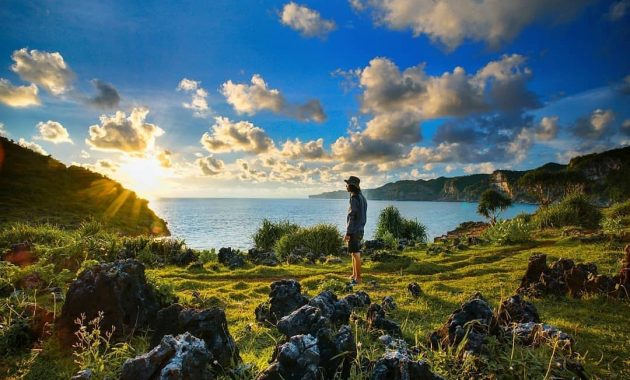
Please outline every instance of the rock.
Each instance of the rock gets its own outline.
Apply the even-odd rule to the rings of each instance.
[[[120,380],[143,380],[158,379],[162,380],[189,379],[213,379],[214,377],[208,370],[208,365],[213,359],[212,353],[207,350],[204,341],[195,337],[189,333],[185,333],[176,337],[170,335],[164,336],[159,345],[147,353],[126,361],[123,366]]]
[[[271,290],[269,294],[270,300],[259,305],[255,310],[256,320],[262,323],[267,322],[275,325],[278,320],[296,310],[310,301],[301,294],[301,287],[298,281],[292,280],[281,280],[272,283],[270,286]]]
[[[38,261],[33,251],[35,249],[33,244],[29,242],[22,242],[24,243],[12,244],[9,251],[5,254],[3,260],[7,261],[16,266],[23,267],[30,265]]]
[[[299,255],[292,253],[286,257],[286,260],[287,264],[293,265],[294,264],[298,264],[302,262],[303,261],[303,257]]]
[[[316,336],[318,331],[323,328],[329,327],[330,323],[330,319],[325,317],[319,308],[308,305],[305,305],[279,320],[276,328],[288,338],[297,335],[309,334]]]
[[[523,301],[519,295],[515,295],[502,302],[497,313],[497,320],[500,325],[508,325],[514,323],[526,323],[531,322],[538,323],[540,322],[540,318],[536,308],[532,303]]]
[[[94,374],[92,370],[90,369],[86,369],[78,372],[70,379],[73,380],[90,380],[94,378]]]
[[[25,307],[24,312],[29,319],[29,327],[34,337],[39,340],[43,340],[51,335],[52,326],[54,322],[54,313],[42,307],[32,303],[28,303]]]
[[[339,264],[343,263],[343,261],[340,257],[332,256],[328,256],[325,260],[325,264],[330,264],[328,265],[335,264]]]
[[[383,249],[385,248],[385,244],[383,240],[382,240],[376,239],[378,240],[365,240],[363,243],[363,249],[364,251],[373,250],[378,250]]]
[[[247,258],[253,263],[257,265],[276,266],[280,263],[276,255],[273,251],[266,251],[268,252],[258,250],[255,248],[251,248],[248,252]]]
[[[320,366],[323,378],[330,379],[338,379],[336,378],[346,379],[349,377],[352,364],[356,357],[357,351],[354,335],[351,327],[344,324],[334,336],[330,329],[323,329],[319,330],[317,335],[318,347],[320,354]]]
[[[589,273],[579,267],[574,267],[564,273],[564,279],[570,294],[573,298],[581,298],[586,283],[588,279]]]
[[[138,329],[151,326],[160,307],[155,291],[146,281],[144,265],[138,261],[129,259],[108,263],[100,264],[82,272],[76,280],[72,282],[66,294],[66,299],[62,308],[61,315],[55,326],[61,340],[66,343],[71,343],[75,341],[74,331],[79,327],[73,322],[84,313],[87,321],[94,319],[100,310],[105,314],[100,327],[108,331],[115,327],[113,338],[116,339]]]
[[[200,271],[204,269],[203,263],[199,261],[196,261],[187,266],[187,270],[192,271]]]
[[[608,276],[602,275],[598,275],[594,276],[589,276],[585,284],[585,288],[586,292],[595,294],[606,295],[611,295],[615,293],[617,289],[618,282],[614,279]]]
[[[392,296],[386,296],[382,299],[381,306],[384,311],[388,312],[397,309],[397,306]]]
[[[526,291],[531,285],[539,281],[541,274],[547,269],[548,269],[546,261],[547,256],[544,254],[535,254],[530,257],[527,269],[521,281],[520,288],[516,291],[519,292]]]
[[[421,296],[422,291],[419,285],[415,282],[408,284],[407,290],[412,297],[417,298]]]
[[[224,247],[219,249],[218,256],[218,262],[232,269],[240,268],[245,266],[245,261],[243,255],[237,250],[232,250],[230,246],[226,248]]]
[[[19,289],[26,289],[30,290],[39,289],[43,289],[46,287],[47,283],[42,279],[41,275],[37,272],[33,272],[26,275],[19,280],[17,285]]]
[[[278,346],[275,350],[271,365],[258,376],[256,380],[314,380],[318,379],[318,371],[320,360],[320,355],[317,338],[311,335],[298,335],[290,338],[288,342]]]
[[[557,340],[560,348],[567,349],[571,347],[573,343],[573,339],[567,334],[561,331],[555,327],[547,324],[541,323],[527,322],[529,323],[518,323],[504,328],[506,332],[517,337],[522,344],[536,346],[546,343],[552,343]]]
[[[365,291],[359,291],[353,294],[350,294],[343,298],[350,306],[352,308],[359,308],[367,306],[371,303],[370,297]]]
[[[368,309],[367,314],[367,321],[369,330],[381,330],[391,335],[398,336],[402,336],[400,325],[396,322],[390,319],[386,319],[385,312],[380,304],[371,304]]]
[[[185,249],[185,250],[179,253],[175,254],[173,258],[171,260],[172,264],[179,266],[185,266],[198,260],[198,258],[194,253],[192,249]]]
[[[476,293],[459,308],[452,313],[446,323],[439,329],[431,334],[430,339],[430,344],[433,349],[444,348],[448,346],[455,346],[462,342],[466,336],[467,340],[464,350],[477,354],[481,353],[487,335],[491,334],[491,329],[494,324],[493,312],[489,305],[478,292]]]
[[[434,374],[427,362],[423,360],[415,361],[412,359],[406,349],[388,350],[376,363],[370,377],[371,380],[439,380],[443,378]]]

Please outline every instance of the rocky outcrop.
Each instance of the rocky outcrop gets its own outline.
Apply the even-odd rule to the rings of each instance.
[[[515,295],[503,301],[499,307],[497,314],[497,322],[501,325],[508,325],[514,323],[527,323],[531,322],[538,323],[540,322],[540,317],[536,308],[532,303],[525,301],[518,295]]]
[[[96,265],[82,272],[76,280],[71,283],[66,295],[66,299],[56,326],[60,339],[67,344],[74,342],[74,333],[78,327],[74,321],[84,313],[87,321],[96,318],[100,310],[104,313],[104,317],[101,323],[101,328],[108,330],[115,326],[114,339],[125,335],[134,330],[151,326],[158,311],[161,307],[154,290],[146,281],[143,264],[135,260],[123,260],[114,262]]]
[[[269,300],[259,305],[255,310],[256,320],[261,323],[269,323],[274,325],[283,317],[291,313],[307,303],[309,301],[308,298],[301,294],[301,285],[296,280],[280,280],[272,283],[270,287]]]
[[[187,332],[204,341],[206,345],[207,350],[212,354],[214,366],[220,369],[225,369],[232,368],[241,362],[238,348],[232,336],[230,335],[224,310],[217,308],[213,308],[201,310],[186,308],[178,304],[174,304],[161,310],[157,314],[151,345],[156,345],[167,335],[175,335]]]
[[[271,365],[258,376],[256,380],[278,380],[282,379],[291,380],[295,379],[306,380],[316,380],[320,361],[320,355],[317,338],[310,335],[297,335],[290,338],[288,342],[282,344],[277,347],[273,357]]]
[[[277,266],[279,263],[277,256],[274,251],[263,251],[253,248],[248,250],[248,254],[247,256],[248,260],[257,265],[273,266]]]
[[[310,334],[315,336],[319,330],[330,326],[330,319],[322,315],[322,312],[319,308],[308,305],[304,305],[290,314],[284,317],[278,321],[277,327],[279,331],[289,338],[296,335]]]
[[[368,307],[367,316],[368,330],[378,330],[394,336],[402,336],[402,332],[399,324],[396,322],[386,317],[386,313],[382,306],[378,304],[372,304]]]
[[[150,380],[157,379],[161,380],[190,379],[209,380],[215,378],[208,369],[208,365],[213,361],[213,354],[207,350],[205,342],[187,332],[176,337],[169,335],[164,336],[159,345],[147,353],[126,361],[123,366],[120,380]]]
[[[400,349],[398,350],[388,350],[375,364],[370,380],[439,380],[443,378],[434,374],[426,361],[422,360],[414,360],[407,350]]]
[[[245,261],[244,256],[239,250],[234,250],[230,247],[224,247],[219,249],[218,256],[218,262],[232,269],[240,268],[245,266]]]
[[[516,337],[521,344],[532,346],[537,346],[543,344],[558,344],[558,347],[562,349],[569,349],[573,343],[573,339],[567,334],[553,326],[542,323],[529,322],[525,323],[518,323],[505,327],[507,333]]]
[[[408,284],[407,289],[410,295],[414,298],[419,298],[422,292],[422,291],[419,285],[415,282]]]

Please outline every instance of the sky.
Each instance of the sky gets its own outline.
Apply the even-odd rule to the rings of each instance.
[[[345,188],[343,179],[351,175],[360,176],[362,188],[373,188],[392,181],[449,177],[504,169],[525,170],[551,162],[567,163],[571,157],[630,145],[630,0],[378,0],[238,1],[234,0],[138,2],[129,0],[100,2],[4,0],[0,12],[0,134],[69,165],[79,165],[112,177],[146,197],[296,197]]]

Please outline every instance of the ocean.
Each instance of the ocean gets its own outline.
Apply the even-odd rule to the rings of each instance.
[[[228,247],[246,249],[253,247],[252,237],[264,218],[272,220],[286,220],[305,226],[321,223],[331,223],[338,226],[341,232],[345,232],[345,223],[349,200],[319,199],[279,199],[197,198],[164,198],[151,201],[150,206],[161,217],[166,220],[173,237],[182,238],[190,248],[205,249]],[[461,202],[380,201],[368,200],[367,222],[364,239],[372,239],[379,212],[386,206],[392,205],[398,208],[404,217],[416,219],[427,226],[430,241],[435,237],[453,229],[462,222],[484,220],[476,211],[477,203]],[[523,204],[516,204],[504,212],[500,217],[509,218],[523,212],[532,214],[538,206]]]

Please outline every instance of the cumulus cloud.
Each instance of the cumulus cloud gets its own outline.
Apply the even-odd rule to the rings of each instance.
[[[264,153],[275,147],[274,146],[273,140],[266,134],[264,130],[247,121],[243,121],[233,122],[225,117],[216,117],[211,133],[204,133],[200,141],[205,148],[210,152],[216,153],[223,152],[242,151],[250,153]]]
[[[323,19],[319,12],[302,5],[299,5],[293,2],[285,4],[285,5],[280,16],[281,20],[281,23],[300,33],[303,37],[318,37],[323,39],[331,32],[337,28],[334,21]]]
[[[9,136],[9,132],[6,129],[4,123],[1,123],[0,121],[0,136],[3,137],[7,137]]]
[[[40,101],[38,95],[38,89],[36,85],[32,84],[28,86],[15,86],[5,79],[0,78],[0,102],[11,107],[26,107],[40,105]]]
[[[135,154],[139,153],[143,153],[153,148],[156,137],[160,136],[165,132],[155,124],[147,123],[145,120],[149,112],[148,108],[134,108],[128,118],[124,112],[120,111],[111,116],[103,115],[100,118],[100,124],[90,126],[89,131],[89,136],[85,141],[92,149],[106,151],[116,151]]]
[[[40,134],[34,138],[51,142],[55,144],[62,143],[73,143],[67,130],[63,125],[55,121],[49,120],[46,122],[38,122],[37,128]]]
[[[192,110],[195,117],[205,117],[210,114],[210,110],[207,101],[208,92],[201,86],[201,82],[185,78],[180,81],[176,90],[185,92],[191,94],[192,97],[190,103],[182,103],[183,107]]]
[[[18,139],[18,145],[31,150],[37,153],[44,155],[48,155],[48,152],[47,152],[39,145],[33,142],[27,141],[23,138]]]
[[[325,160],[330,157],[324,147],[322,138],[306,142],[303,142],[296,138],[294,141],[290,139],[285,142],[280,153],[284,156],[290,159],[298,159],[315,161],[320,160]]]
[[[485,163],[474,164],[470,164],[463,167],[464,172],[468,174],[473,174],[482,173],[489,174],[495,171],[496,170],[494,165],[490,162],[483,162]]]
[[[243,83],[234,83],[230,80],[224,83],[221,88],[221,93],[225,96],[228,103],[232,105],[236,112],[240,114],[244,114],[253,115],[262,110],[267,110],[295,118],[302,121],[311,121],[322,122],[327,119],[321,104],[318,100],[311,100],[303,104],[292,104],[287,102],[278,89],[269,89],[263,78],[259,74],[254,74],[251,80],[251,85]]]
[[[540,122],[536,130],[536,138],[541,141],[546,141],[554,139],[557,135],[559,129],[558,124],[559,116],[552,116],[550,117],[543,117]]]
[[[610,130],[610,126],[614,120],[615,116],[613,110],[608,110],[596,109],[590,116],[580,118],[576,121],[571,130],[572,134],[582,140],[596,140],[606,136]]]
[[[397,159],[404,151],[404,146],[399,143],[375,139],[360,133],[352,133],[347,137],[339,137],[331,146],[333,157],[344,162],[358,162],[384,160],[388,161]]]
[[[156,157],[160,164],[163,168],[168,168],[172,167],[173,163],[172,162],[172,152],[171,152],[167,150],[162,150]]]
[[[61,95],[69,91],[75,78],[75,74],[66,63],[60,53],[56,52],[51,53],[35,50],[30,50],[30,52],[25,48],[13,52],[12,58],[15,62],[10,68],[24,80],[40,86],[55,96]]]
[[[221,174],[223,170],[225,165],[223,161],[214,157],[211,155],[209,156],[202,157],[195,160],[195,165],[200,168],[201,173],[207,176],[215,176]]]
[[[85,159],[90,158],[90,156],[89,152],[85,151],[86,150],[81,150],[80,155],[81,158]]]
[[[98,108],[107,109],[111,109],[116,108],[119,104],[120,100],[120,96],[118,92],[114,86],[101,80],[95,79],[91,81],[91,82],[94,87],[97,91],[97,94],[91,98],[87,99],[87,103]]]
[[[369,0],[365,3],[353,0],[352,4],[356,3],[365,4],[373,10],[376,23],[397,30],[411,29],[415,36],[426,35],[432,40],[453,50],[465,40],[482,41],[491,46],[495,47],[516,37],[524,27],[532,23],[546,19],[561,20],[569,20],[590,1],[588,0],[565,1],[561,0],[514,0],[510,1],[498,0]]]

